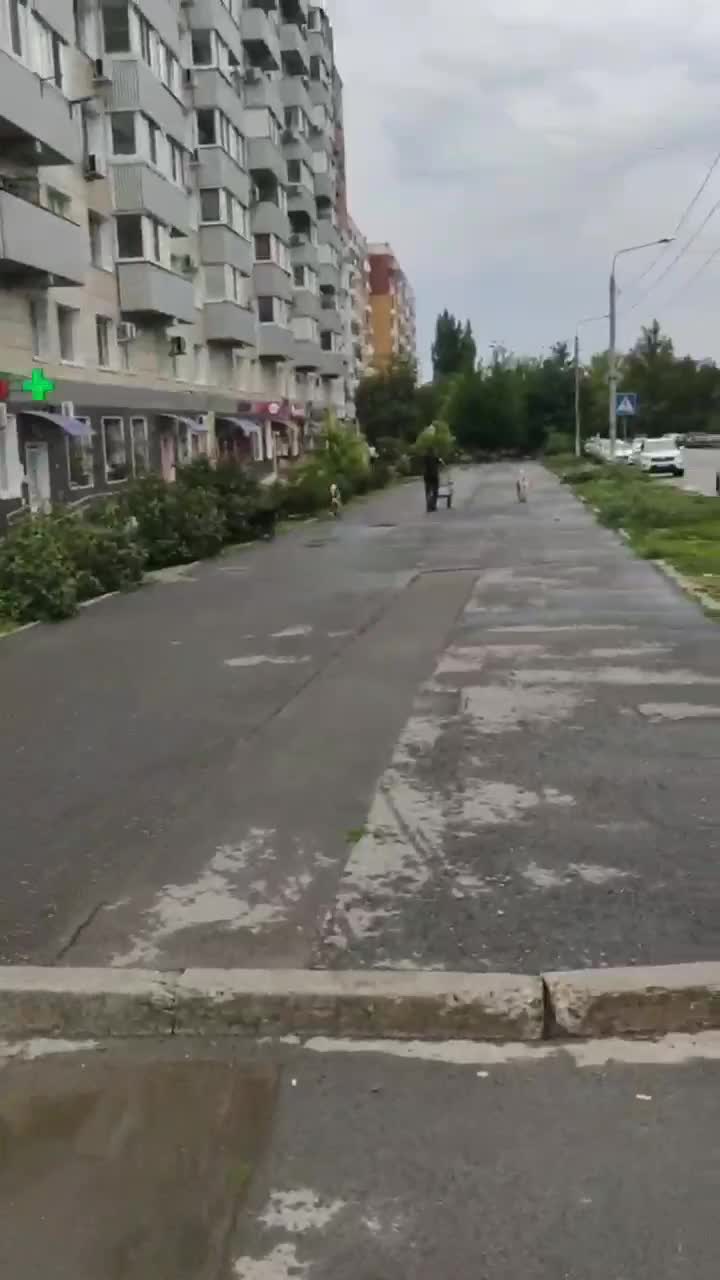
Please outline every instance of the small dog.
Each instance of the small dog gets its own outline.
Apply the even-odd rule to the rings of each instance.
[[[523,469],[519,475],[516,482],[517,499],[519,503],[527,503],[529,491],[529,482],[526,474]]]
[[[332,483],[330,487],[331,509],[333,517],[337,519],[341,515],[342,507],[342,496],[338,486],[336,483]]]

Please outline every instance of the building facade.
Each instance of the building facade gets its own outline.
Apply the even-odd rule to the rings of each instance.
[[[368,245],[372,343],[375,368],[383,368],[393,358],[402,356],[415,360],[417,355],[416,315],[414,292],[393,250],[388,243]]]
[[[329,406],[347,413],[350,353],[345,327],[345,171],[341,82],[336,69],[331,25],[323,8],[297,0],[0,0],[0,522],[26,507],[40,511],[55,502],[86,503],[152,468],[172,480],[178,465],[201,454],[233,454],[274,465],[277,456],[293,456]]]

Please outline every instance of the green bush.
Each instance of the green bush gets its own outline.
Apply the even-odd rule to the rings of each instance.
[[[175,485],[170,485],[154,474],[144,477],[131,486],[126,498],[126,507],[137,523],[137,537],[146,554],[149,568],[159,568],[218,555],[227,536],[227,527],[214,490],[200,483],[200,470],[191,467],[180,471]]]
[[[20,624],[38,620],[54,621],[69,617],[76,611],[78,596],[74,569],[68,550],[58,531],[57,521],[51,516],[26,519],[0,542],[0,614]]]
[[[131,589],[142,581],[145,564],[145,554],[132,529],[117,508],[113,507],[83,519],[79,514],[59,513],[53,517],[54,527],[73,567],[78,601],[90,599],[108,592]]]
[[[572,452],[574,439],[571,433],[554,430],[550,430],[545,441],[544,450],[545,455],[550,456],[557,456],[567,454]]]

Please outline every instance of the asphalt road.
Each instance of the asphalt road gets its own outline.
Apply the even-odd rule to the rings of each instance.
[[[523,970],[708,959],[717,956],[720,823],[717,781],[720,663],[717,627],[651,566],[638,561],[550,476],[534,467],[528,507],[517,506],[511,466],[460,472],[456,508],[427,518],[417,485],[404,487],[349,509],[341,524],[305,524],[283,539],[178,573],[129,597],[101,602],[67,625],[37,628],[0,641],[0,810],[2,814],[0,960],[87,964],[422,967]]]
[[[72,1054],[4,1063],[0,1044],[0,1273],[15,1280],[33,1280],[49,1271],[60,1280],[431,1280],[715,1280],[720,1252],[718,1104],[720,1037],[710,1034],[693,1041],[580,1044],[569,1051],[475,1044],[383,1045],[311,1042],[307,1048],[177,1040],[78,1048]],[[30,1056],[49,1051],[46,1044],[14,1047]]]
[[[684,478],[678,482],[685,489],[711,496],[716,496],[716,478],[720,470],[720,449],[685,449],[686,473]]]

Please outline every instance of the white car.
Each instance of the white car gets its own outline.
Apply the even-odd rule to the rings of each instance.
[[[669,474],[675,476],[683,476],[685,472],[685,463],[684,452],[677,444],[674,439],[666,437],[659,439],[649,439],[644,442],[640,458],[640,465],[644,473],[653,474]]]
[[[647,439],[645,436],[639,436],[632,440],[630,461],[631,465],[639,465],[641,460],[642,453]]]
[[[612,461],[619,463],[629,464],[631,460],[632,450],[630,445],[623,441],[616,441],[614,455],[611,455],[608,450],[608,461]]]

